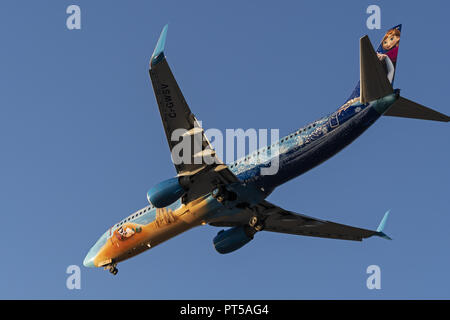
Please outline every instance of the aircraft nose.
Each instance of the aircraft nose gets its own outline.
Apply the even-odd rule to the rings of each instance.
[[[83,265],[86,267],[95,267],[94,261],[95,257],[95,253],[94,255],[91,249],[86,256],[83,262]]]
[[[86,267],[96,267],[95,259],[105,244],[107,240],[108,232],[105,232],[97,241],[87,254],[82,264]]]

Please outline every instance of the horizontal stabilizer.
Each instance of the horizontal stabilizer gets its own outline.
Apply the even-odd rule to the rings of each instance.
[[[365,103],[379,99],[393,93],[392,87],[389,81],[385,70],[370,42],[370,41],[367,35],[360,39],[360,97],[361,103]]]
[[[446,122],[450,122],[450,117],[446,115],[412,101],[402,97],[399,97],[396,101],[383,115],[390,116],[429,120]]]

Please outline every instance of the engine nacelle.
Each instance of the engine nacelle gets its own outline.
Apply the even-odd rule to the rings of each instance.
[[[227,230],[222,230],[215,236],[213,240],[214,246],[217,252],[224,254],[232,252],[240,248],[249,242],[253,239],[254,231],[250,227],[246,226],[241,226],[237,227],[234,227]]]
[[[147,194],[147,198],[150,204],[154,205],[157,208],[161,208],[166,207],[178,200],[185,192],[184,188],[181,186],[177,177],[176,177],[163,181],[159,183],[149,190]]]

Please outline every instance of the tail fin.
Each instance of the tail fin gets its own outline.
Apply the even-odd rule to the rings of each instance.
[[[386,75],[386,72],[382,64],[373,48],[367,35],[360,39],[360,99],[361,103],[365,103],[379,99],[393,93],[392,87]]]
[[[444,122],[450,122],[450,117],[446,115],[412,101],[402,97],[399,97],[394,103],[383,115],[418,119],[439,121]]]
[[[386,32],[379,45],[376,51],[379,58],[383,63],[387,74],[387,76],[392,85],[394,80],[395,72],[397,63],[397,59],[401,34],[402,25],[400,24],[394,27],[393,27]]]
[[[382,63],[384,69],[388,79],[392,86],[394,80],[398,51],[402,26],[403,25],[399,24],[386,32],[376,51],[376,55]],[[358,82],[355,88],[350,96],[346,101],[346,102],[361,96],[360,91],[360,82]]]
[[[360,39],[360,81],[350,99],[357,98],[359,94],[361,104],[376,100],[394,93],[392,85],[395,71],[395,66],[397,61],[398,47],[400,36],[401,24],[387,31],[384,37],[376,52],[373,48],[367,35]],[[446,115],[407,99],[399,96],[399,91],[395,89],[395,102],[387,109],[388,105],[380,111],[383,115],[446,122],[450,122],[450,117]]]

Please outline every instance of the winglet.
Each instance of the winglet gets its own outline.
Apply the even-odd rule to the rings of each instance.
[[[168,27],[167,23],[162,30],[162,31],[159,38],[150,60],[150,66],[154,66],[164,58],[164,50],[166,39]]]
[[[390,212],[390,210],[388,210],[385,214],[378,227],[376,231],[375,235],[381,237],[385,239],[392,240],[389,236],[386,235],[383,231],[384,228],[388,217]]]

